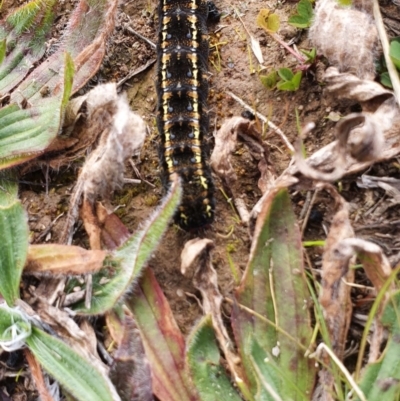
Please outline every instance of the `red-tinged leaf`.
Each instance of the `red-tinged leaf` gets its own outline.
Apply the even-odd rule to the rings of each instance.
[[[34,64],[40,60],[44,54],[46,49],[46,44],[55,15],[54,9],[58,2],[55,0],[34,0],[20,7],[9,14],[4,20],[0,21],[0,42],[4,43],[5,51],[4,58],[0,64],[0,92],[4,94],[10,91],[18,85],[25,77],[29,72]]]
[[[115,312],[108,313],[106,316],[107,325],[115,341],[119,343],[116,351],[113,355],[114,363],[110,372],[110,377],[123,401],[152,401],[153,399],[151,371],[148,362],[137,326],[130,311],[126,309],[119,315]]]
[[[98,271],[103,267],[103,262],[108,252],[100,250],[87,250],[78,246],[70,246],[58,244],[40,244],[38,245],[30,245],[28,249],[28,256],[27,265],[24,272],[65,274],[74,274],[78,275]]]
[[[50,97],[42,98],[35,103],[30,103],[28,108],[24,108],[16,104],[12,104],[0,109],[0,169],[7,168],[22,163],[35,157],[45,149],[49,145],[59,132],[62,118],[67,100],[70,96],[73,76],[73,67],[71,59],[68,54],[65,53],[60,75],[61,79],[60,91],[56,94]]]
[[[285,372],[285,375],[278,375],[277,388],[282,399],[302,400],[306,394],[310,394],[314,384],[314,369],[311,361],[304,357],[304,353],[309,344],[312,335],[308,310],[306,306],[308,296],[302,257],[301,237],[286,189],[278,188],[267,197],[257,220],[249,261],[241,284],[236,293],[236,298],[239,305],[233,310],[232,325],[248,383],[255,395],[261,393],[265,399],[271,399],[256,377],[250,356],[252,339],[256,339],[260,347],[274,358],[278,371]],[[296,383],[296,388],[291,387],[288,382]],[[274,323],[269,323],[266,318]]]
[[[174,401],[199,400],[199,396],[189,385],[184,368],[185,364],[185,344],[184,339],[174,319],[168,303],[151,270],[147,269],[142,278],[140,288],[128,301],[128,305],[132,311],[141,334],[147,357],[149,361],[153,376],[153,392],[161,401]]]
[[[70,18],[68,26],[64,35],[64,39],[58,50],[34,70],[20,86],[18,91],[12,93],[11,101],[19,103],[28,98],[30,102],[41,98],[41,89],[45,88],[50,93],[57,93],[62,81],[61,69],[62,71],[64,53],[68,52],[72,57],[75,67],[74,83],[72,92],[74,93],[82,87],[97,71],[104,57],[106,41],[113,30],[117,4],[118,0],[80,0]]]

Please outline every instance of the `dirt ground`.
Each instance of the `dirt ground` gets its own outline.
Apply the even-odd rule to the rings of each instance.
[[[296,60],[256,24],[256,17],[261,8],[273,9],[281,18],[280,34],[286,42],[293,41],[299,49],[311,49],[306,30],[298,30],[287,24],[287,18],[295,12],[296,2],[268,2],[257,0],[216,0],[215,3],[222,15],[220,22],[210,28],[209,86],[210,142],[211,148],[213,143],[212,133],[229,117],[241,115],[245,108],[226,93],[232,92],[279,127],[293,144],[298,136],[297,110],[300,124],[312,121],[317,125],[315,129],[304,142],[308,155],[334,140],[334,122],[327,117],[332,112],[342,115],[358,110],[358,104],[341,104],[324,94],[324,86],[318,77],[325,66],[322,59],[304,75],[299,91],[294,92],[270,91],[261,84],[258,71],[267,74],[271,69],[281,67],[296,68]],[[125,91],[132,109],[146,120],[150,130],[140,157],[134,160],[140,176],[127,164],[126,177],[143,179],[139,186],[126,185],[115,195],[114,204],[117,214],[132,233],[139,228],[162,198],[163,191],[159,177],[159,168],[155,139],[157,135],[155,123],[156,102],[155,79],[155,63],[120,86],[121,91]],[[157,2],[153,0],[121,1],[115,32],[108,44],[106,56],[100,70],[82,92],[99,83],[118,82],[129,74],[156,59],[156,51],[151,45],[131,32],[129,27],[154,43],[157,39]],[[20,196],[28,212],[33,243],[57,242],[64,224],[71,191],[82,163],[81,159],[66,168],[48,172],[49,181],[46,189],[46,171],[36,171],[21,177]],[[194,236],[171,226],[150,263],[169,301],[180,329],[186,336],[202,313],[189,273],[185,278],[180,272],[180,255],[184,242]],[[251,242],[247,227],[241,223],[219,181],[215,177],[216,193],[216,205],[215,222],[199,234],[214,241],[213,262],[218,274],[218,282],[222,295],[229,296],[235,287],[228,257],[241,272],[245,269]],[[400,256],[400,242],[397,238],[400,230],[399,205],[394,205],[381,213],[379,208],[374,208],[378,201],[384,202],[385,192],[379,189],[360,189],[356,184],[357,175],[347,177],[341,181],[341,194],[351,204],[353,221],[357,236],[379,243],[394,263]],[[257,165],[245,145],[240,144],[234,155],[236,172],[240,178],[243,198],[249,211],[262,195],[256,184],[260,175]],[[304,232],[304,240],[323,240],[333,212],[333,203],[327,194],[320,193],[315,200],[309,220]],[[277,175],[287,168],[292,156],[274,130],[259,124],[268,145],[270,163]],[[390,162],[376,165],[368,171],[369,175],[399,177],[399,160],[395,159]],[[394,36],[400,32],[394,3],[383,1],[383,12],[390,27],[389,34]],[[306,267],[317,269],[320,265],[322,248],[314,247],[307,250]],[[249,37],[246,30],[259,40],[265,62],[260,67],[249,46]],[[61,5],[56,35],[60,32],[75,1],[65,0]],[[299,217],[308,195],[306,191],[292,191],[292,202]],[[74,244],[89,247],[86,234],[81,224],[74,235]],[[5,15],[9,9],[24,2],[16,1],[4,1],[1,17]],[[352,325],[354,338],[360,335],[357,326]],[[26,399],[20,394],[12,397],[14,401]],[[362,312],[363,305],[355,309],[354,313]]]

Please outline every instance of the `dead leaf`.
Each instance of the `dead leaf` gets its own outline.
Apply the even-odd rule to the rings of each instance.
[[[204,314],[210,314],[217,339],[227,361],[230,370],[234,378],[240,377],[237,372],[238,357],[232,351],[233,347],[230,339],[222,320],[221,311],[221,306],[223,298],[218,289],[217,274],[211,262],[211,251],[214,246],[213,240],[197,238],[186,242],[181,254],[181,270],[182,274],[187,273],[189,268],[194,270],[193,277],[193,285],[202,293],[202,302]]]
[[[354,232],[349,219],[348,205],[332,186],[324,185],[334,199],[337,205],[337,211],[333,218],[326,241],[322,262],[321,281],[321,288],[319,296],[319,300],[323,311],[323,315],[327,326],[333,351],[341,361],[343,360],[344,350],[351,319],[352,307],[350,292],[351,288],[347,283],[354,283],[354,271],[349,267],[356,262],[353,255],[347,255],[344,257],[339,257],[337,253],[338,245],[343,239],[347,239],[354,236]],[[320,373],[320,379],[318,385],[323,393],[327,398],[321,398],[330,400],[333,392],[334,378],[331,369],[324,368]],[[324,352],[324,361],[329,367],[329,358]]]
[[[133,317],[127,308],[124,308],[124,313],[122,317],[117,316],[114,311],[106,315],[107,325],[113,338],[117,342],[118,347],[113,356],[115,362],[110,372],[110,377],[123,401],[151,401],[154,399],[152,389],[152,380],[150,366],[146,357],[140,334]]]
[[[97,250],[89,250],[76,246],[70,246],[58,244],[38,244],[36,245],[30,245],[28,249],[28,255],[27,264],[25,268],[25,272],[34,273],[44,273],[63,274],[68,275],[72,274],[79,275],[100,270],[103,266],[103,261],[107,255],[107,251]]]

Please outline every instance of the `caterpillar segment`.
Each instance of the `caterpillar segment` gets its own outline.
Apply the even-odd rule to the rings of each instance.
[[[198,229],[212,223],[214,216],[214,188],[210,168],[208,164],[205,140],[208,130],[208,119],[206,108],[208,89],[206,76],[208,53],[207,26],[208,5],[206,1],[198,0],[161,0],[159,10],[160,25],[159,30],[157,79],[156,83],[158,99],[157,116],[157,125],[159,133],[159,152],[163,183],[168,188],[171,175],[176,172],[180,177],[183,187],[183,197],[175,217],[176,223],[186,230]]]

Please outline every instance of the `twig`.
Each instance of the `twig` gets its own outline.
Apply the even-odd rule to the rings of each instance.
[[[156,59],[151,59],[144,65],[130,72],[123,78],[117,83],[117,88],[118,88],[124,84],[127,81],[133,77],[137,75],[145,70],[156,62]]]
[[[303,235],[307,225],[311,211],[316,199],[317,195],[320,192],[318,191],[320,190],[316,189],[313,195],[307,208],[305,216],[302,224],[301,231],[302,235]]]
[[[229,95],[240,104],[247,110],[251,112],[255,115],[261,120],[265,123],[277,133],[281,138],[289,150],[293,153],[295,150],[293,146],[283,132],[283,131],[267,118],[263,115],[255,110],[236,95],[229,91],[225,92]]]
[[[398,74],[396,68],[393,63],[390,57],[389,52],[389,42],[387,37],[380,10],[378,0],[373,0],[373,13],[378,33],[382,46],[385,60],[397,102],[400,107],[400,82]]]
[[[136,31],[134,30],[129,26],[125,25],[124,28],[124,30],[128,31],[128,32],[133,34],[134,35],[138,37],[147,43],[152,47],[155,49],[156,49],[157,45],[153,42]]]

